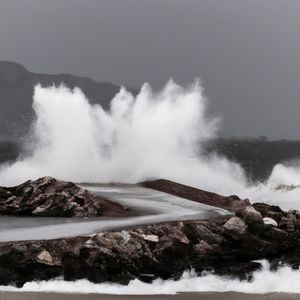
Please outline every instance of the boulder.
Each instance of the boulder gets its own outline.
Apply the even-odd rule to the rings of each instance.
[[[229,219],[224,225],[225,232],[233,237],[238,237],[242,235],[246,232],[247,226],[246,224],[241,218],[237,217],[233,217]]]
[[[162,179],[151,181],[146,181],[141,183],[142,186],[160,191],[191,200],[197,202],[222,208],[232,212],[236,212],[237,210],[241,210],[245,208],[250,205],[250,201],[247,199],[244,200],[235,195],[228,196],[224,196],[199,189],[168,180]]]
[[[223,239],[221,235],[219,234],[214,233],[210,230],[203,224],[195,222],[184,223],[183,231],[189,239],[193,241],[195,243],[202,241],[206,241],[210,244],[219,244],[221,243]]]
[[[247,224],[259,223],[263,223],[263,218],[260,212],[259,212],[252,206],[248,206],[242,210],[237,212],[237,216],[238,214],[246,223]]]
[[[278,223],[279,223],[281,219],[285,214],[285,212],[280,209],[280,207],[263,203],[254,203],[252,206],[259,212],[260,212],[263,217],[268,217],[273,219]]]
[[[101,216],[124,216],[127,214],[125,209],[121,205],[95,195],[70,182],[60,181],[50,177],[45,177],[32,181],[28,181],[18,186],[5,188],[3,187],[0,188],[0,214],[13,215],[20,215],[50,217],[72,217]]]
[[[195,252],[199,255],[206,255],[210,253],[214,250],[215,247],[209,244],[205,241],[201,240],[203,241],[201,241],[194,246],[195,250]]]
[[[53,265],[53,259],[49,252],[47,250],[43,250],[42,252],[38,254],[37,259],[39,262],[44,263],[48,265]]]

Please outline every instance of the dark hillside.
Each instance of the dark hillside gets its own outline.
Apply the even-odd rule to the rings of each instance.
[[[70,75],[66,74],[54,75],[38,74],[30,72],[22,65],[12,62],[0,61],[0,140],[16,139],[26,133],[33,116],[32,105],[33,88],[38,82],[43,86],[55,85],[58,86],[62,83],[71,88],[77,87],[81,88],[92,104],[93,103],[101,104],[102,107],[107,108],[110,101],[115,95],[119,91],[120,87],[110,83],[100,83],[88,78]]]

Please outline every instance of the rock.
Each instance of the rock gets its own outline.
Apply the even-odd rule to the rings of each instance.
[[[201,241],[194,246],[195,248],[195,252],[199,255],[205,255],[213,251],[214,249],[214,247],[213,246],[208,244],[208,243],[204,241]]]
[[[275,263],[275,259],[295,265],[300,262],[295,251],[300,247],[300,240],[295,238],[296,236],[281,229],[261,223],[257,223],[257,227],[253,226],[248,230],[245,221],[238,217],[231,217],[228,221],[218,220],[172,222],[132,227],[125,230],[101,232],[89,237],[82,237],[66,238],[55,240],[28,241],[5,243],[0,243],[0,285],[15,284],[19,286],[30,280],[45,280],[61,276],[66,280],[88,279],[93,282],[114,282],[124,284],[135,278],[149,282],[159,277],[165,279],[177,279],[181,277],[184,271],[193,268],[200,274],[204,271],[214,271],[215,274],[235,277],[246,280],[251,280],[251,274],[260,267],[260,263],[253,263],[254,260],[269,258]],[[291,253],[293,259],[288,259]]]
[[[265,204],[267,203],[254,203],[252,206],[258,211],[260,212],[263,217],[268,217],[273,219],[278,223],[279,223],[281,219],[285,214],[280,208],[281,207]]]
[[[263,218],[263,220],[264,224],[269,225],[276,227],[278,227],[278,223],[273,219],[268,217],[267,217]]]
[[[48,251],[45,250],[41,252],[37,257],[38,261],[49,265],[53,265],[53,261],[52,257]]]
[[[234,237],[240,236],[240,235],[244,234],[247,228],[247,226],[246,224],[241,218],[237,217],[232,217],[224,224],[224,228],[226,233]]]
[[[297,215],[292,212],[289,213],[283,217],[281,219],[279,223],[279,227],[286,230],[291,231],[295,230],[299,225],[298,224],[298,220]]]
[[[269,230],[266,236],[275,241],[282,242],[288,239],[288,233],[286,231],[279,229],[275,227],[272,227],[270,231]]]
[[[245,224],[262,223],[263,223],[263,219],[261,213],[256,210],[253,206],[247,206],[246,208],[239,212],[238,211],[238,215],[247,223]]]
[[[223,239],[221,235],[213,233],[203,224],[199,224],[190,222],[191,223],[186,223],[183,228],[183,232],[185,233],[189,240],[191,240],[195,243],[196,243],[202,240],[207,242],[210,244],[219,244],[221,243]]]
[[[156,243],[159,241],[159,237],[157,235],[151,234],[147,234],[149,235],[142,234],[141,236],[144,240]]]
[[[118,204],[93,194],[70,182],[60,181],[50,177],[45,177],[32,181],[28,181],[16,187],[0,188],[0,214],[15,215],[41,216],[46,217],[72,217],[101,216],[124,216],[127,214],[125,208]]]
[[[250,205],[250,201],[246,199],[247,200],[241,200],[238,196],[234,195],[226,197],[217,194],[202,190],[196,188],[181,184],[168,180],[162,179],[157,180],[141,182],[142,186],[160,191],[191,200],[193,201],[218,207],[228,210],[232,212],[236,212],[237,210],[241,210],[245,208]]]
[[[194,269],[197,274],[212,272],[218,275],[224,275],[245,280],[251,280],[253,272],[262,266],[256,260],[268,259],[274,268],[285,263],[295,268],[300,265],[300,214],[296,211],[285,212],[276,207],[261,203],[249,204],[232,196],[229,206],[237,216],[226,215],[222,218],[164,223],[135,226],[124,229],[96,233],[92,236],[65,238],[54,240],[26,241],[6,243],[0,243],[0,285],[13,285],[21,286],[27,281],[46,280],[61,276],[66,280],[88,279],[93,282],[111,282],[126,284],[133,278],[150,282],[156,278],[169,279],[179,279],[186,270]],[[98,199],[71,183],[60,182],[49,178],[43,178],[36,182],[29,182],[17,187],[0,189],[1,207],[6,207],[9,211],[32,215],[47,214],[77,211],[78,205],[82,208],[81,213],[89,214],[96,211],[104,211],[102,199]],[[211,197],[200,190],[200,195]],[[221,202],[226,203],[224,197],[220,196]],[[99,205],[96,209],[94,204]]]

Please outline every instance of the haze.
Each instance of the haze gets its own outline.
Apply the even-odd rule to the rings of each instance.
[[[99,81],[106,81],[138,88],[145,80],[157,88],[165,84],[169,77],[173,77],[178,83],[189,83],[196,77],[200,77],[210,102],[210,112],[223,118],[222,134],[226,136],[259,136],[264,135],[275,138],[300,138],[299,122],[300,100],[300,31],[300,1],[284,0],[180,0],[53,0],[49,1],[33,0],[0,0],[0,60],[9,60],[18,62],[26,66],[30,71],[45,73],[68,73],[87,76]]]

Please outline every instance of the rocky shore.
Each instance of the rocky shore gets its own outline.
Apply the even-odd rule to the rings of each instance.
[[[250,281],[252,272],[261,268],[260,263],[254,260],[266,259],[271,262],[271,268],[275,270],[280,265],[287,264],[295,268],[299,268],[300,258],[300,213],[296,211],[283,212],[279,207],[260,203],[251,205],[249,201],[240,199],[236,196],[225,197],[168,181],[142,183],[146,186],[178,194],[192,200],[214,205],[229,209],[236,215],[222,217],[217,219],[201,221],[172,222],[139,226],[114,231],[100,232],[90,236],[49,240],[13,242],[0,243],[0,285],[14,284],[21,287],[26,281],[39,280],[47,280],[61,275],[66,280],[72,280],[86,278],[93,282],[103,282],[107,281],[125,284],[135,278],[149,282],[158,277],[165,279],[178,279],[184,271],[192,268],[200,275],[207,271],[222,275],[226,275]],[[7,201],[1,189],[0,203]],[[10,192],[17,197],[21,197],[13,188]],[[30,209],[30,214],[35,210]]]
[[[0,187],[0,214],[10,215],[27,216],[54,217],[77,217],[100,216],[109,216],[113,217],[120,216],[126,216],[126,210],[121,205],[95,195],[71,182],[61,181],[51,177],[43,177],[33,181],[29,180],[22,184],[14,187]]]

